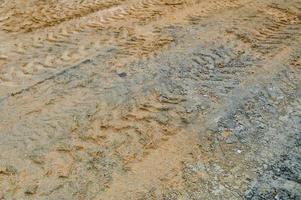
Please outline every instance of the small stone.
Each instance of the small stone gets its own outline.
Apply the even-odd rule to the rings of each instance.
[[[62,167],[57,170],[57,174],[59,178],[68,178],[71,172],[71,166],[64,166],[66,167]]]
[[[168,123],[169,119],[169,117],[161,113],[159,113],[155,115],[155,117],[156,121],[160,123],[161,124],[167,125],[166,124]]]
[[[35,154],[30,155],[29,157],[34,163],[39,164],[44,164],[45,163],[45,159],[44,156]]]
[[[123,72],[122,73],[118,73],[118,76],[122,78],[127,76],[127,73]]]
[[[268,167],[268,165],[264,164],[263,163],[263,168],[266,170]]]
[[[224,68],[225,65],[222,63],[218,63],[218,67],[220,68]]]
[[[9,58],[7,56],[3,55],[0,54],[0,60],[7,60]]]
[[[36,193],[38,188],[38,185],[35,184],[33,185],[28,186],[25,192],[25,194],[30,195],[32,195]]]
[[[231,131],[229,129],[225,129],[223,133],[223,137],[226,138],[227,138],[231,135]]]
[[[0,165],[0,174],[9,175],[14,175],[17,173],[17,169],[13,166],[9,165],[4,166],[6,165],[1,166],[3,165]]]
[[[57,151],[70,152],[72,148],[69,144],[63,143],[61,143],[57,145],[56,149]]]

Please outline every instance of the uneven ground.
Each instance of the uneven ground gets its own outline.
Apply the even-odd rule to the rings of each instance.
[[[11,200],[31,199],[48,200],[64,199],[99,200],[136,200],[265,199],[301,199],[301,0],[43,0],[0,0],[0,199]]]

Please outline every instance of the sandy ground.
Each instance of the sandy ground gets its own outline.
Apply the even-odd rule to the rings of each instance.
[[[70,199],[83,200],[140,200],[263,199],[301,199],[301,0],[64,0],[0,0],[0,199],[7,200],[37,199],[42,200]]]

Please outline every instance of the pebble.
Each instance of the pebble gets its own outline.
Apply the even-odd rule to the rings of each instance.
[[[36,184],[32,185],[29,185],[26,190],[25,193],[25,194],[32,195],[36,193],[38,188],[38,185],[34,185]]]
[[[122,73],[118,73],[118,76],[122,78],[127,76],[127,73],[123,72]]]

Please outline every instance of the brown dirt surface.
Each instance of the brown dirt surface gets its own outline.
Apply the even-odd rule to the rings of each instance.
[[[301,0],[64,0],[0,0],[0,200],[42,199],[93,200],[171,200],[231,199],[301,199]]]

